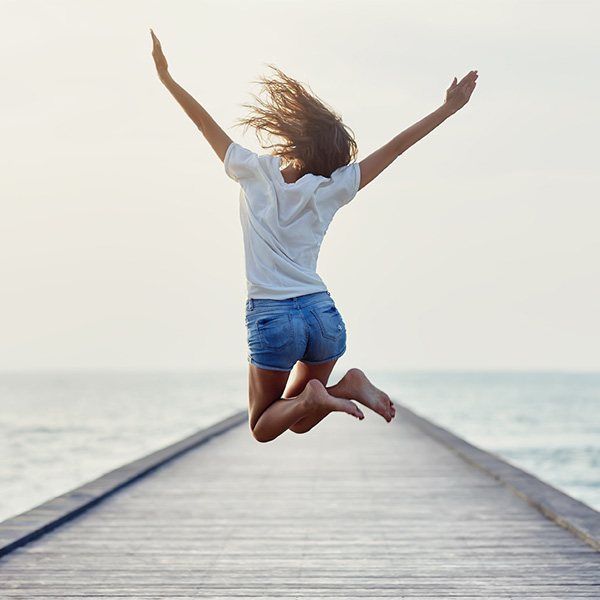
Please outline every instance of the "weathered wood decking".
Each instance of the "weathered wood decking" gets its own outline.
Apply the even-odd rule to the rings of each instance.
[[[266,446],[254,442],[245,426],[233,428],[135,481],[70,521],[0,559],[0,597],[33,600],[41,598],[151,599],[224,598],[486,598],[600,598],[600,553],[591,546],[600,525],[600,515],[548,488],[518,471],[402,411],[397,421],[389,425],[370,413],[362,423],[344,415],[333,415],[306,436],[288,435]],[[589,538],[586,543],[545,516],[481,469],[498,470],[509,486],[522,480],[528,500],[568,518],[573,510],[578,534]]]

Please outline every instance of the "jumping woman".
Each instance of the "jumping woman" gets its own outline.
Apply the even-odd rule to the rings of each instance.
[[[255,129],[263,148],[270,150],[269,155],[258,155],[233,142],[202,106],[171,77],[159,40],[152,30],[153,56],[159,78],[204,136],[224,165],[225,173],[241,186],[240,213],[244,240],[247,286],[246,318],[249,352],[249,422],[254,437],[261,442],[271,441],[287,430],[297,433],[308,432],[332,411],[345,412],[359,419],[365,416],[355,402],[376,412],[389,422],[395,415],[395,409],[387,394],[376,388],[360,369],[350,369],[336,385],[326,387],[335,363],[346,351],[346,331],[344,322],[316,269],[318,254],[324,236],[337,210],[351,201],[357,192],[372,181],[399,156],[467,103],[476,85],[477,71],[470,71],[459,83],[455,77],[440,107],[356,164],[357,147],[354,138],[339,116],[302,84],[272,66],[272,76],[261,78],[265,98],[256,97],[250,113],[241,123]]]

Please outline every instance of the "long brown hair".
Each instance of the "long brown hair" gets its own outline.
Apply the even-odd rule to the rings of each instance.
[[[320,99],[306,86],[285,74],[274,65],[268,65],[273,72],[271,76],[262,76],[256,83],[261,84],[261,92],[265,98],[253,94],[254,104],[243,104],[250,112],[248,116],[238,120],[238,124],[254,128],[263,148],[271,150],[272,154],[282,157],[284,164],[292,164],[301,175],[308,173],[330,177],[335,170],[350,163],[356,158],[357,146],[352,132],[342,121],[341,117],[330,107]]]

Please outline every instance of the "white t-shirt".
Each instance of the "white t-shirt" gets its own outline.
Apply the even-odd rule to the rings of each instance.
[[[323,238],[337,210],[352,200],[357,193],[360,182],[360,167],[355,163],[339,168],[329,177],[306,174],[293,183],[286,183],[281,172],[281,158],[270,155],[260,156],[233,142],[227,150],[224,162],[226,174],[241,185],[240,204],[240,215],[244,239],[248,297],[255,299],[285,299],[328,290],[316,271],[317,259]]]

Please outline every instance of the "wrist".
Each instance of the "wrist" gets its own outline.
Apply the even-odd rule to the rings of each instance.
[[[440,106],[438,110],[440,115],[441,115],[444,120],[451,116],[457,112],[457,109],[454,109],[450,107],[448,103],[445,103]]]
[[[169,84],[173,82],[172,76],[170,74],[166,69],[165,71],[161,72],[158,73],[159,78],[162,83],[167,86]]]

